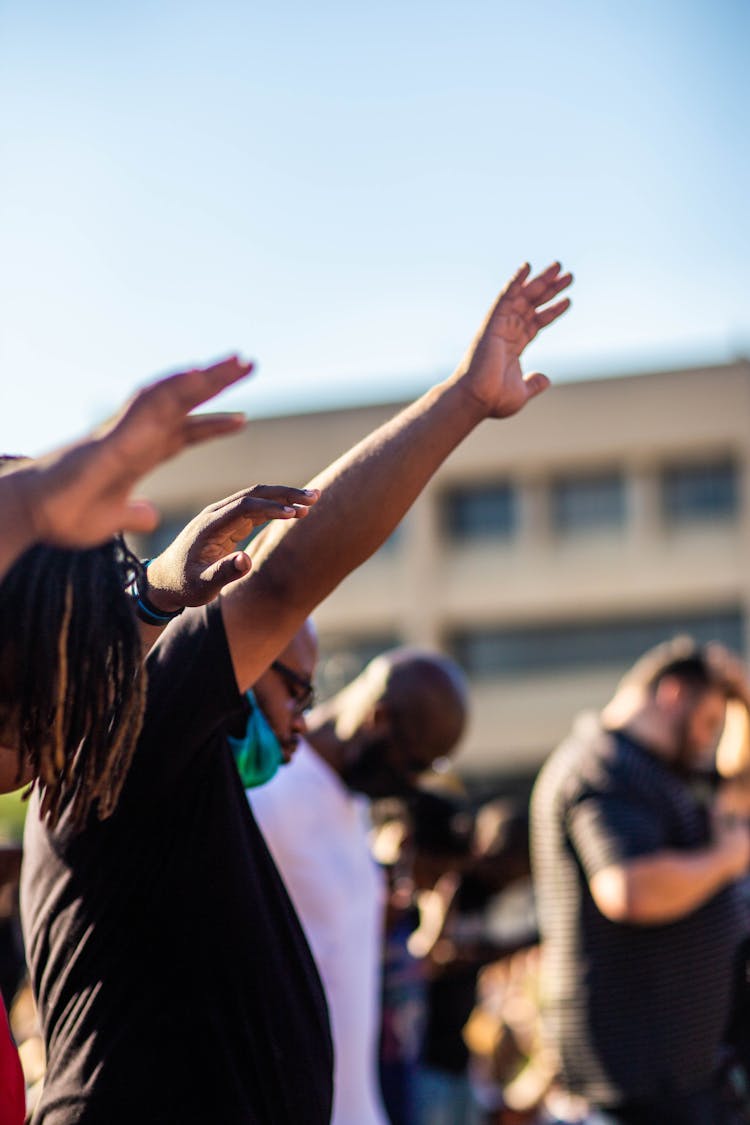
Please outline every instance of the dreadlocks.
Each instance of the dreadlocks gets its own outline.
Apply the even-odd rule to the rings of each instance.
[[[112,814],[126,777],[142,721],[145,698],[145,680],[138,627],[124,588],[142,568],[119,537],[95,549],[76,551],[40,545],[30,549],[16,562],[0,585],[0,709],[6,717],[4,735],[19,752],[19,785],[26,760],[32,765],[34,779],[28,793],[38,784],[42,799],[42,813],[53,827],[66,808],[75,827],[81,827],[95,803],[100,820]]]

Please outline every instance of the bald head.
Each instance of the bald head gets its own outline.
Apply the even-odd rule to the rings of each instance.
[[[336,736],[343,749],[340,772],[348,784],[372,797],[402,793],[420,773],[429,768],[435,760],[452,753],[464,730],[468,708],[467,686],[459,668],[446,657],[413,648],[400,648],[386,652],[372,661],[355,681],[334,700]]]
[[[388,710],[395,725],[410,739],[419,739],[426,755],[433,759],[452,753],[463,732],[468,712],[468,690],[463,674],[454,662],[443,656],[409,648],[399,648],[384,654],[373,661],[363,675],[373,675],[373,686],[380,689],[376,697]]]

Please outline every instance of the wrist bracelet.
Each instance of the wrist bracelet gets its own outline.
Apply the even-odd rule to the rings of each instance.
[[[128,592],[133,600],[136,616],[146,624],[156,627],[162,627],[183,613],[185,606],[172,612],[162,611],[151,602],[146,595],[139,590],[137,576],[128,588]],[[152,559],[142,560],[142,564],[146,570]]]

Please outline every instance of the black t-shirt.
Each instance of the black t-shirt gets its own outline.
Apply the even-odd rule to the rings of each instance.
[[[459,1075],[466,1072],[470,1056],[462,1031],[475,1005],[477,984],[481,963],[477,961],[473,963],[449,965],[429,982],[427,993],[427,1019],[423,1049],[423,1061],[427,1066]],[[486,937],[485,911],[493,894],[483,882],[467,873],[458,889],[452,912],[446,924],[445,936],[460,946],[462,939],[475,942]]]
[[[592,876],[606,867],[665,850],[689,852],[710,843],[710,824],[705,810],[684,780],[653,754],[622,735],[607,735],[592,717],[585,717],[543,766],[532,797],[532,845],[536,894],[545,952],[552,1025],[561,1055],[565,1084],[600,1105],[635,1099],[687,1094],[708,1084],[717,1065],[719,1048],[729,1013],[734,958],[746,923],[736,886],[728,885],[700,907],[669,924],[645,925],[612,922],[598,911],[588,888]]]
[[[117,1125],[322,1125],[331,1119],[332,1052],[326,1002],[309,948],[285,889],[249,809],[223,729],[247,706],[237,690],[219,606],[185,613],[169,627],[148,658],[148,702],[143,732],[116,812],[105,822],[92,818],[82,832],[72,834],[64,815],[54,833],[39,821],[36,799],[27,818],[22,907],[27,952],[48,1054],[47,1079],[35,1123]]]

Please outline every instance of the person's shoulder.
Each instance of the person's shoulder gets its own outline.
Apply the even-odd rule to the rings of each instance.
[[[218,599],[206,606],[187,609],[166,628],[147,655],[146,664],[150,696],[177,689],[184,695],[189,692],[197,697],[205,697],[215,693],[229,697],[234,705],[238,697],[235,673]]]
[[[187,644],[211,644],[227,646],[226,637],[220,605],[218,599],[204,606],[186,609],[168,625],[151,648],[146,658],[146,667],[150,668],[172,658]]]
[[[238,688],[224,629],[220,607],[214,603],[204,607],[187,610],[169,625],[150,653],[147,662],[147,697],[143,723],[133,766],[155,771],[166,780],[195,757],[196,752],[213,747],[217,736],[229,721],[244,713],[246,703]]]
[[[578,715],[569,734],[550,754],[541,768],[535,787],[536,792],[548,797],[569,795],[588,780],[601,762],[605,762],[610,752],[611,737],[603,728],[599,717],[595,712],[587,711]]]
[[[606,802],[638,799],[644,787],[648,787],[649,758],[623,744],[616,733],[605,728],[598,713],[586,712],[578,716],[569,735],[550,756],[539,775],[532,799],[532,811],[538,826],[550,819],[568,817],[574,809],[591,800]],[[641,762],[641,757],[646,757],[646,763]]]

